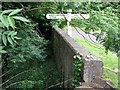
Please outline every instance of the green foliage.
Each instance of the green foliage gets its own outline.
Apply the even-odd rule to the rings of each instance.
[[[20,16],[13,16],[14,19],[20,20],[24,22],[31,22],[25,18],[24,18]]]
[[[35,83],[36,82],[26,80],[18,85],[21,86],[18,88],[33,88],[33,86]]]
[[[2,14],[3,22],[6,24],[1,23],[1,26],[3,26],[4,30],[2,30],[2,36],[4,37],[3,44],[6,45],[5,49],[8,53],[7,52],[7,57],[4,63],[3,64],[3,73],[4,73],[10,69],[12,68],[11,72],[3,77],[3,82],[7,81],[10,78],[18,74],[27,70],[34,70],[22,74],[15,77],[11,80],[3,85],[3,87],[7,87],[7,86],[11,85],[10,88],[38,88],[42,90],[43,89],[51,85],[59,82],[59,76],[57,71],[56,68],[55,62],[49,58],[50,60],[46,61],[46,57],[48,56],[48,47],[51,47],[52,46],[48,46],[48,40],[46,40],[42,37],[40,37],[39,33],[35,30],[37,24],[34,24],[32,21],[32,24],[25,18],[30,18],[34,21],[39,23],[39,29],[45,31],[49,31],[52,25],[47,23],[50,21],[45,18],[45,14],[43,12],[49,13],[48,12],[51,10],[43,10],[34,11],[30,13],[27,12],[27,13],[23,11],[22,13],[24,17],[20,17],[22,16],[19,14],[17,14],[23,10],[27,10],[31,8],[37,7],[41,7],[47,4],[41,3],[41,6],[38,4],[31,5],[27,3],[5,3],[6,7],[15,8],[16,8],[15,10],[13,9],[3,11]],[[18,82],[20,82],[14,85],[13,85],[12,84],[16,82]],[[46,5],[49,6],[53,3]],[[23,9],[17,9],[18,8],[22,8]],[[48,38],[50,37],[46,35]],[[33,14],[35,13],[36,11],[36,14]],[[50,48],[51,50],[52,52],[52,49]],[[22,82],[19,81],[24,81]]]
[[[12,12],[14,10],[6,10],[2,11],[2,14],[7,14]]]
[[[1,34],[2,38],[2,40],[5,46],[9,46],[7,44],[8,41],[12,46],[14,42],[16,42],[17,39],[21,39],[17,37],[17,31],[15,31],[16,25],[15,27],[15,22],[14,17],[16,19],[20,19],[18,20],[25,22],[30,22],[30,21],[23,17],[17,16],[12,16],[15,15],[21,11],[23,9],[17,9],[15,10],[4,10],[0,15],[0,20],[2,21],[1,24],[1,28],[3,29],[0,29]],[[5,15],[8,14],[10,15]]]
[[[30,25],[30,21],[26,19],[28,16],[34,21],[39,23],[40,30],[46,31],[50,30],[51,25],[48,24],[49,20],[46,20],[46,19],[41,10],[37,11],[29,13],[24,12],[21,14],[26,15],[23,17],[15,15],[23,10],[27,10],[34,7],[34,6],[40,7],[40,5],[38,6],[36,5],[38,4],[32,5],[29,7],[28,3],[15,3],[17,4],[9,3],[5,3],[6,7],[15,8],[16,8],[16,10],[10,9],[12,10],[6,10],[1,13],[5,16],[5,20],[2,21],[8,20],[7,21],[9,25],[7,26],[6,22],[5,25],[2,22],[1,27],[2,25],[4,29],[2,33],[4,33],[4,35],[2,34],[5,40],[4,39],[4,44],[6,45],[5,49],[8,53],[7,57],[3,65],[3,67],[4,73],[10,69],[11,68],[15,69],[13,70],[8,74],[3,77],[3,82],[4,82],[10,78],[21,72],[28,70],[33,70],[35,71],[30,71],[22,74],[14,78],[2,86],[6,87],[16,82],[18,82],[20,83],[18,83],[15,85],[10,86],[10,88],[36,88],[43,89],[51,85],[59,82],[59,76],[57,71],[56,70],[56,65],[55,65],[53,60],[50,60],[50,62],[45,60],[48,54],[48,40],[46,40],[42,37],[40,37],[39,33],[35,29],[37,28],[35,28],[37,24],[31,24],[31,26],[27,26]],[[19,6],[20,5],[23,7],[19,7],[23,9],[17,9]],[[36,12],[36,14],[32,14],[35,16],[31,16],[33,15],[30,13],[34,13]],[[41,3],[41,6],[43,6],[45,5]],[[46,5],[48,6],[52,4],[53,3]],[[37,21],[41,21],[42,19],[42,23]],[[11,32],[8,32],[8,28],[9,30]],[[42,10],[45,11],[47,14],[46,10]],[[18,81],[22,81],[24,82],[20,82]],[[23,6],[25,5],[26,7]],[[3,32],[5,31],[6,33]]]
[[[7,53],[4,49],[3,51],[4,46],[0,46],[0,53]]]
[[[31,69],[35,70],[33,71],[31,71],[18,76],[6,84],[4,85],[7,86],[15,82],[21,81],[25,81],[16,85],[10,86],[13,88],[38,88],[43,89],[49,86],[50,85],[55,83],[59,81],[58,72],[56,72],[54,61],[53,63],[51,59],[50,62],[45,62],[45,60],[48,54],[47,51],[48,40],[43,39],[45,38],[40,37],[38,33],[34,29],[34,25],[30,26],[22,25],[22,26],[18,32],[17,36],[22,38],[20,40],[16,40],[18,41],[12,45],[10,46],[12,47],[6,47],[7,52],[8,50],[8,55],[7,60],[8,61],[4,62],[4,72],[5,72],[10,68],[14,68],[14,71],[11,72],[9,76],[8,74],[4,80],[5,81],[9,78],[19,73],[20,72]],[[21,29],[25,28],[24,29],[24,30]],[[8,65],[5,64],[8,63]],[[49,73],[51,74],[48,74]]]
[[[115,2],[89,2],[91,3],[85,2],[81,2],[77,3],[76,1],[76,3],[66,2],[66,4],[62,4],[61,6],[63,10],[72,8],[73,12],[74,13],[79,14],[77,13],[82,14],[89,14],[90,16],[90,18],[86,20],[87,19],[76,19],[71,21],[71,26],[74,25],[76,27],[78,27],[85,31],[85,33],[90,33],[91,31],[95,32],[93,31],[99,31],[99,33],[96,33],[97,39],[99,42],[103,44],[106,49],[106,53],[109,50],[113,52],[118,53],[118,52],[120,49],[120,31],[119,26],[120,28],[119,23],[120,22],[119,19],[120,17],[119,12],[119,8],[120,6],[118,2],[114,3]]]
[[[35,63],[39,63],[41,61],[45,61],[45,59],[47,55],[46,48],[48,41],[47,42],[44,38],[40,37],[39,36],[35,30],[34,31],[32,27],[26,27],[26,28],[24,27],[25,30],[19,31],[18,36],[22,38],[23,39],[18,40],[17,43],[11,46],[13,48],[8,48],[7,51],[8,51],[8,55],[9,57],[7,59],[8,63],[12,63],[7,66],[10,67],[20,67],[25,68],[23,67],[31,68],[29,67],[34,66]],[[30,63],[31,62],[33,63]]]
[[[15,42],[17,41],[14,39],[18,39],[17,35],[16,37],[17,33],[16,31],[4,31],[2,35],[3,42],[6,47],[7,45],[7,39],[8,41],[12,46],[14,41]]]
[[[103,44],[106,49],[106,53],[109,49],[110,50],[114,52],[118,53],[118,50],[120,50],[120,37],[119,20],[119,16],[118,14],[119,10],[118,6],[119,7],[118,3],[113,3],[109,2],[99,3],[97,2],[85,3],[84,2],[79,5],[78,4],[78,8],[82,8],[81,13],[80,11],[80,15],[82,13],[89,14],[90,16],[90,18],[86,20],[85,19],[81,19],[75,20],[76,21],[72,23],[75,23],[75,25],[77,20],[77,26],[81,28],[86,28],[84,29],[86,33],[90,33],[92,31],[101,31],[98,33],[96,33],[97,39],[99,42]],[[118,7],[115,7],[116,6]]]
[[[15,15],[21,11],[23,10],[21,9],[17,9],[13,10],[6,10],[2,12],[0,16],[0,21],[1,19],[3,26],[4,24],[3,28],[4,26],[4,30],[6,26],[8,31],[9,30],[9,26],[11,26],[14,30],[16,28],[15,25],[15,20],[13,18],[17,19],[24,22],[30,22],[30,21],[23,17],[17,16],[12,16]],[[5,15],[8,14],[9,13],[9,15]]]
[[[92,17],[91,17],[90,21],[98,25],[99,28],[95,28],[99,30],[100,28],[101,32],[101,33],[97,35],[98,40],[97,38],[97,40],[101,42],[105,47],[108,52],[108,49],[117,53],[120,48],[120,43],[117,42],[119,42],[119,38],[118,34],[119,35],[118,20],[119,20],[116,14],[113,13],[114,9],[110,7],[106,7],[108,8],[104,9],[104,13],[103,11],[92,12],[95,14],[91,14],[94,16]],[[105,33],[106,35],[103,34]]]
[[[20,12],[21,11],[23,10],[21,9],[15,9],[17,10],[13,10],[9,15],[10,16],[14,15]]]
[[[80,86],[79,82],[82,81],[81,75],[82,69],[82,57],[78,56],[80,55],[75,55],[74,58],[75,60],[73,64],[74,66],[74,77],[73,75],[74,78],[72,84],[75,88],[76,87]]]
[[[30,89],[35,88],[40,88],[38,89],[42,90],[50,86],[51,85],[53,85],[59,82],[60,80],[59,81],[59,76],[57,71],[56,69],[56,65],[52,59],[48,59],[50,60],[46,60],[45,62],[41,62],[39,65],[34,68],[34,70],[29,71],[31,72],[24,73],[15,78],[7,83],[6,86],[7,86],[11,84],[19,81],[19,83],[18,83],[14,85],[10,86],[10,88],[23,88],[21,89],[28,88],[32,88]],[[16,71],[18,74],[18,69],[17,69],[12,72],[11,73],[11,74],[15,74]],[[20,82],[21,80],[23,82]],[[9,76],[11,76],[10,74]],[[7,78],[9,78],[8,76]]]

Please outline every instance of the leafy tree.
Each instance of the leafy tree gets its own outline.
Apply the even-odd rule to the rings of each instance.
[[[109,50],[114,51],[112,52],[118,53],[118,52],[120,49],[120,38],[119,21],[119,10],[118,6],[119,7],[118,3],[102,2],[101,3],[97,2],[93,2],[89,3],[84,2],[77,5],[79,6],[77,8],[81,9],[80,14],[87,13],[85,14],[90,14],[90,18],[88,20],[84,19],[81,19],[75,20],[75,22],[73,22],[73,26],[74,24],[83,30],[84,32],[89,33],[92,31],[94,32],[95,31],[99,31],[99,33],[97,33],[93,34],[97,36],[97,37],[96,41],[97,40],[101,43],[102,43],[105,48],[106,48],[106,53]],[[76,25],[76,21],[78,22],[77,25]],[[81,28],[86,28],[84,29]],[[116,6],[118,7],[115,7]]]

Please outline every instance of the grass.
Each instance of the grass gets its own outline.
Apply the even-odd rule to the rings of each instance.
[[[80,28],[79,27],[75,27],[71,26],[72,31],[73,30],[78,29],[76,30],[80,30]],[[65,31],[66,31],[67,27],[68,26],[65,26],[61,29]]]
[[[85,47],[90,51],[92,52],[97,56],[103,61],[104,67],[108,67],[114,70],[114,69],[118,68],[118,58],[115,54],[111,54],[113,53],[109,51],[108,52],[106,55],[104,47],[102,47],[97,44],[89,42],[90,41],[82,40],[83,39],[73,37],[73,38]],[[118,87],[118,73],[114,72],[104,69],[103,76],[104,79],[108,79],[112,81],[115,85],[113,86]]]
[[[118,73],[110,71],[111,70],[103,69],[103,79],[108,79],[114,83],[114,87],[118,88]]]

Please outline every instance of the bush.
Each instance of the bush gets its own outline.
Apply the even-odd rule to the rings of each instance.
[[[8,65],[8,67],[12,67],[17,68],[17,67],[21,68],[19,67],[24,68],[24,67],[31,68],[29,67],[34,66],[41,61],[44,61],[47,55],[46,47],[48,43],[48,41],[41,37],[40,38],[36,31],[31,29],[31,27],[27,27],[27,28],[24,29],[26,30],[20,30],[18,36],[19,37],[23,38],[17,41],[17,44],[16,44],[10,48],[8,50],[8,55],[9,57],[7,58],[7,62],[11,64]]]
[[[5,76],[4,79],[5,82],[8,79],[21,72],[23,72],[27,70],[31,70],[35,69],[33,73],[37,73],[34,77],[33,77],[35,81],[36,76],[37,77],[38,77],[38,73],[37,72],[39,71],[36,71],[38,67],[39,68],[41,62],[45,61],[45,60],[47,56],[47,50],[48,40],[43,39],[45,38],[40,37],[38,33],[35,31],[33,26],[23,26],[24,30],[19,30],[18,33],[18,37],[22,38],[20,39],[15,43],[14,44],[14,45],[7,46],[6,49],[8,53],[8,56],[5,61],[3,66],[4,72],[4,73],[8,71],[8,70],[12,68],[13,69],[10,73],[10,74]],[[6,83],[6,87],[9,83],[10,84],[14,82],[17,82],[21,80],[25,80],[32,79],[32,78],[30,78],[31,73],[27,73],[29,72],[25,73],[24,73],[14,78],[14,80],[11,80],[7,85]]]

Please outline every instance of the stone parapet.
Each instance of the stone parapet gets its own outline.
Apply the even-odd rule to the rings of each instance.
[[[83,80],[86,82],[90,82],[92,81],[94,76],[97,76],[102,78],[103,74],[103,64],[102,60],[101,60],[91,52],[75,40],[72,38],[66,33],[62,30],[56,26],[54,26],[53,29],[54,29],[53,31],[54,35],[53,33],[54,39],[53,37],[54,45],[54,49],[55,59],[57,63],[59,71],[61,69],[64,75],[64,79],[65,81],[68,77],[67,78],[68,74],[70,79],[71,78],[73,77],[73,66],[74,68],[73,63],[74,61],[73,56],[77,54],[78,55],[82,55],[84,58],[83,63],[83,67],[82,71],[83,73],[82,77],[83,75]]]

